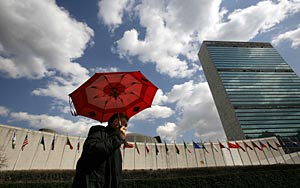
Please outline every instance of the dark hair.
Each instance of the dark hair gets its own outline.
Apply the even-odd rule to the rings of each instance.
[[[108,126],[112,126],[111,125],[115,119],[119,119],[117,118],[123,119],[124,118],[128,121],[129,120],[128,116],[123,113],[114,113],[116,114],[112,115],[108,121]]]

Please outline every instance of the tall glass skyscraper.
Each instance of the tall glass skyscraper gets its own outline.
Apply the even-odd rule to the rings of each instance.
[[[300,79],[274,48],[270,43],[242,42],[204,41],[198,55],[213,96],[218,112],[228,139],[233,140],[247,138],[255,138],[271,136],[292,137],[299,136],[300,126]]]

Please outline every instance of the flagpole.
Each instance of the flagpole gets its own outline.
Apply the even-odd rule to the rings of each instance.
[[[167,148],[166,141],[164,141],[165,143],[165,148],[166,156],[166,160],[167,170],[168,168],[168,156],[167,158],[168,154]]]
[[[187,168],[189,167],[188,162],[186,150],[187,145],[186,144],[184,141],[183,139],[184,145],[185,150],[184,148],[186,160]]]
[[[156,161],[156,169],[158,169],[157,154],[158,156],[157,149],[157,145],[155,140],[155,147]]]
[[[255,148],[257,148],[253,146],[253,144],[252,143],[253,148],[253,150],[254,150],[258,160],[260,166],[261,164],[260,158],[259,158]],[[253,142],[251,139],[251,143]]]
[[[192,139],[193,145],[193,146],[195,157],[197,167],[199,167],[197,157],[195,148],[194,143],[194,141]]]
[[[241,160],[242,164],[242,166],[246,166],[245,165],[240,153],[240,148],[237,148],[239,156]]]
[[[13,170],[15,170],[15,169],[20,157],[22,149],[20,149],[18,155],[18,157],[13,167]],[[28,129],[26,135],[28,135],[29,131]],[[26,139],[26,136],[25,137]],[[23,140],[23,142],[24,142],[24,141]],[[23,146],[23,143],[22,144]],[[21,145],[21,147],[22,147],[22,146]]]
[[[48,162],[49,158],[52,148],[52,143],[55,142],[55,133],[53,136],[53,139],[51,143],[51,147],[49,151],[45,165],[45,168]],[[54,141],[53,142],[53,140],[54,140]],[[55,143],[54,144],[55,146]]]
[[[296,164],[295,160],[294,159],[291,154],[290,150],[288,146],[286,146],[286,148],[288,151],[290,157],[294,164]]]
[[[274,159],[276,164],[280,164],[279,163],[274,154],[272,150],[274,149],[272,148],[270,148],[270,144],[267,140],[267,144],[269,148]]]
[[[21,150],[20,148],[17,159],[15,162],[14,167],[13,165],[13,170],[15,170],[15,168],[19,160],[21,152]]]
[[[233,166],[236,166],[232,155],[231,149],[229,147],[229,150],[233,164]]]
[[[76,150],[73,164],[73,169],[74,169],[77,167],[75,166],[76,164],[77,153],[79,152],[78,147],[78,142],[80,142],[80,136],[79,136],[77,144],[77,152]]]
[[[297,146],[299,147],[299,143],[298,145],[299,142],[296,136],[295,138],[297,142]],[[298,156],[300,160],[300,156],[297,150],[296,153]]]
[[[36,156],[38,148],[40,144],[40,142],[38,142],[36,149],[34,153],[33,158],[30,165],[29,169],[31,169],[33,164],[33,162]]]
[[[62,162],[65,150],[66,146],[66,142],[64,145],[63,151],[61,157],[59,168],[60,170]],[[67,137],[68,139],[68,136]]]
[[[297,142],[298,148],[300,147],[299,144],[300,144],[299,141],[297,137],[295,137],[295,138]],[[296,152],[300,160],[300,156],[297,150]]]
[[[208,167],[207,158],[206,160],[205,148],[204,150],[205,146],[203,142],[202,141],[202,140],[200,140],[202,147],[201,145],[203,153],[206,167]],[[204,145],[204,149],[203,147]]]
[[[220,148],[223,159],[225,167],[226,166],[227,166],[224,155],[223,150],[224,149]]]
[[[291,155],[289,148],[288,148],[281,138],[280,136],[279,139],[280,139],[282,143],[284,143],[285,146],[288,152],[288,154],[290,157],[293,163],[293,164],[297,164],[296,163]]]
[[[253,166],[253,163],[251,159],[248,151],[248,147],[245,146],[245,142],[246,141],[242,140],[244,144],[244,146],[246,150],[247,155],[250,161],[251,166]]]
[[[231,150],[228,144],[229,141],[227,139],[227,146],[229,150],[230,154],[233,164],[233,166],[236,166],[234,160]]]
[[[222,156],[223,157],[224,165],[227,166],[224,155],[223,151],[223,147],[222,149],[220,143],[222,143],[218,140],[219,145]]]
[[[178,170],[178,157],[177,154],[178,156],[177,150],[176,146],[177,147],[174,139],[174,145],[176,154],[175,157],[176,155],[176,160],[177,168]]]
[[[268,159],[264,150],[264,147],[261,147],[262,150],[267,161],[268,165],[270,165],[270,163]]]
[[[136,136],[134,136],[134,145],[135,143],[134,148],[134,171],[135,169],[135,160],[136,148],[137,144],[136,146]]]
[[[144,150],[145,156],[144,154],[145,162],[145,170],[146,168],[146,137],[144,137]]]
[[[216,167],[217,165],[214,152],[213,149],[214,151],[213,144],[209,139],[210,145],[211,143],[211,148],[212,152],[215,165]]]
[[[277,141],[275,144],[274,139],[273,141],[277,148],[285,164],[288,164],[281,151],[277,143]],[[282,148],[281,144],[280,145]]]

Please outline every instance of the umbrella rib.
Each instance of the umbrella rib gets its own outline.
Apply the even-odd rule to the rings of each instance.
[[[108,103],[108,101],[106,99],[103,109],[104,112]],[[105,113],[102,113],[102,118],[100,119],[103,119]]]
[[[122,82],[125,77],[125,74],[122,74],[121,78],[119,82],[120,84]]]
[[[129,92],[124,94],[131,94],[137,97],[137,99],[141,100],[141,101],[145,102],[141,97],[133,92]]]
[[[122,104],[123,104],[123,108],[126,109],[125,106],[124,102],[122,98],[118,96],[119,99]],[[125,113],[127,113],[125,112]],[[125,110],[126,111],[126,110]]]
[[[111,84],[106,76],[104,74],[103,78],[104,77],[108,84],[108,85],[112,85]]]

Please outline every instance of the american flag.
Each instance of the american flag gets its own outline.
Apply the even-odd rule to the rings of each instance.
[[[23,142],[21,149],[23,151],[25,147],[29,142],[28,138],[28,134],[26,134],[26,136]]]

